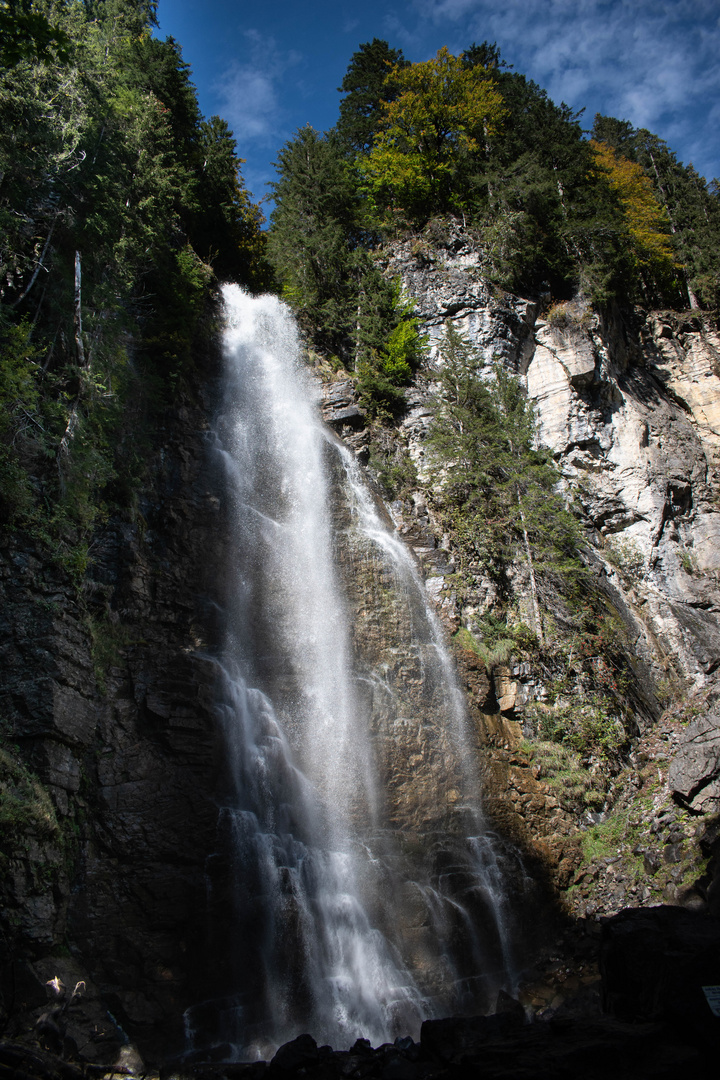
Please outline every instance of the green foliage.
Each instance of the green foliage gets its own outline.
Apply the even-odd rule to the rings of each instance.
[[[654,196],[651,183],[639,164],[630,161],[617,154],[613,148],[593,139],[590,144],[599,167],[606,173],[610,186],[617,194],[622,206],[634,262],[641,274],[648,294],[653,298],[669,294],[673,287],[677,270],[674,262],[670,239],[670,223],[667,213]]]
[[[105,693],[108,674],[111,668],[121,666],[124,652],[128,646],[140,643],[137,635],[127,626],[118,621],[113,621],[109,618],[96,618],[88,617],[87,621],[91,639],[91,653],[96,681],[100,692]]]
[[[316,345],[324,351],[339,353],[347,350],[354,325],[358,290],[358,261],[362,256],[355,252],[353,240],[357,241],[356,214],[358,198],[347,163],[337,144],[306,125],[280,150],[276,166],[280,179],[272,186],[277,208],[272,212],[268,254],[283,289],[283,294],[293,308],[303,329],[311,334]]]
[[[24,59],[49,60],[56,58],[61,62],[67,62],[70,57],[69,49],[70,41],[67,35],[58,24],[50,21],[49,13],[38,9],[42,6],[32,0],[3,0],[0,4],[0,67],[12,67]]]
[[[716,309],[720,306],[720,193],[716,181],[708,184],[691,165],[686,166],[680,163],[665,141],[645,129],[634,129],[630,123],[595,114],[592,137],[610,148],[618,159],[639,165],[652,187],[656,198],[666,215],[670,230],[669,244],[673,252],[673,262],[682,267],[686,296],[691,307],[703,306]],[[670,292],[668,299],[673,303],[677,298]]]
[[[327,137],[347,167],[341,186],[330,169],[305,178],[315,204],[321,203],[326,188],[329,212],[325,239],[315,239],[331,279],[341,266],[338,309],[313,292],[318,286],[310,252],[298,257],[305,270],[287,270],[294,258],[287,238],[273,257],[291,303],[301,312],[315,310],[324,319],[324,351],[351,354],[355,300],[362,294],[361,280],[372,268],[359,250],[373,246],[378,236],[419,230],[431,219],[451,216],[472,232],[483,255],[483,273],[501,288],[525,294],[550,293],[557,302],[579,294],[595,305],[620,300],[678,303],[678,267],[684,267],[690,306],[720,307],[720,202],[717,185],[707,185],[691,167],[680,166],[661,139],[611,118],[596,117],[594,138],[608,147],[613,167],[599,159],[579,122],[581,113],[553,103],[537,84],[508,68],[494,43],[473,44],[456,58],[443,49],[431,60],[411,65],[384,41],[374,39],[354,53],[344,79],[339,124]],[[276,191],[278,208],[274,217],[280,229],[285,199],[297,200],[298,190],[284,187],[284,175]],[[313,233],[313,213],[306,222],[298,211],[292,227],[300,236]],[[327,329],[335,323],[339,328],[330,344]],[[635,163],[644,170],[644,178],[626,167]],[[641,191],[647,177],[655,192]],[[341,211],[335,199],[342,187]],[[666,235],[665,212],[671,235]]]
[[[499,637],[479,641],[467,628],[462,628],[453,636],[453,641],[462,649],[472,652],[484,662],[488,670],[508,662],[517,649],[514,637]]]
[[[617,760],[620,751],[627,741],[627,735],[611,700],[596,693],[591,693],[582,698],[575,697],[571,702],[565,700],[552,706],[530,707],[527,711],[528,719],[536,724],[537,732],[541,739],[561,744],[583,756],[592,755],[604,761]]]
[[[608,561],[624,574],[632,576],[638,574],[644,568],[645,560],[642,550],[637,542],[631,538],[613,537],[606,540],[604,554]]]
[[[632,840],[634,831],[630,823],[630,810],[613,814],[604,823],[595,825],[584,831],[582,838],[584,859],[589,862],[594,859],[611,858],[617,856],[624,844]]]
[[[381,274],[366,246],[369,239],[360,222],[359,196],[351,168],[338,141],[305,126],[280,151],[276,167],[280,176],[274,187],[276,207],[272,214],[267,252],[286,299],[292,307],[303,330],[321,354],[339,357],[358,372],[362,403],[374,417],[395,415],[404,404],[404,388],[421,362],[424,344],[408,305],[402,301],[397,288]]]
[[[508,622],[506,617],[487,611],[473,624],[473,632],[464,627],[458,630],[453,639],[460,648],[473,652],[482,659],[488,669],[500,664],[507,663],[513,655],[533,653],[538,649],[538,640],[536,634],[522,621]]]
[[[335,130],[340,145],[347,153],[366,153],[371,150],[379,127],[384,102],[394,100],[399,91],[394,72],[409,66],[401,50],[391,49],[386,41],[375,38],[371,42],[361,44],[357,52],[353,54],[339,91],[345,95],[340,104],[338,121]]]
[[[550,307],[545,316],[549,325],[553,328],[562,332],[582,331],[588,328],[592,319],[592,311],[573,302],[566,301],[554,304]]]
[[[358,384],[362,404],[371,416],[383,419],[396,415],[404,407],[405,401],[404,391],[426,355],[426,339],[419,331],[416,318],[408,314],[411,306],[404,302],[396,288],[394,299],[394,318],[398,321],[390,331],[384,344],[378,349],[370,348],[360,362]]]
[[[31,772],[6,748],[0,748],[0,852],[6,856],[13,854],[19,845],[31,837],[43,840],[61,841],[61,833],[54,807],[46,790],[35,775]]]
[[[212,268],[256,285],[265,277],[260,213],[244,190],[231,133],[217,118],[204,122],[177,43],[153,38],[154,4],[149,0],[98,0],[92,3],[39,3],[35,5],[69,40],[67,63],[54,63],[50,54],[25,51],[12,68],[0,71],[0,178],[0,514],[4,524],[30,531],[79,581],[86,565],[92,533],[118,499],[126,508],[143,467],[141,430],[156,421],[158,410],[169,407],[181,383],[191,385],[210,329],[216,281]]]
[[[598,810],[604,803],[608,785],[608,777],[601,771],[592,772],[583,766],[580,754],[576,750],[554,741],[539,741],[524,745],[534,766],[539,767],[538,778],[542,778],[553,789],[560,804],[566,810],[579,814],[589,809]]]
[[[459,208],[457,180],[467,159],[477,154],[484,142],[494,134],[504,115],[502,99],[487,71],[479,67],[469,67],[442,47],[433,60],[391,70],[398,95],[384,104],[371,152],[357,163],[372,210],[378,219],[391,226],[397,222],[426,220],[435,213]]]
[[[507,570],[517,561],[531,560],[539,586],[571,593],[586,576],[580,556],[583,539],[581,528],[557,489],[561,478],[548,452],[536,445],[534,413],[518,378],[496,363],[488,373],[468,342],[449,324],[439,350],[441,366],[437,372],[436,415],[429,429],[428,444],[433,462],[434,497],[439,514],[456,535],[466,564],[477,566],[494,578],[501,592],[507,590]]]
[[[373,442],[370,449],[370,466],[383,490],[386,497],[390,499],[401,498],[416,487],[418,483],[417,469],[412,459],[405,449],[398,446],[387,448],[383,446],[378,442]]]
[[[240,280],[256,288],[269,288],[271,278],[265,250],[266,236],[260,228],[264,220],[258,207],[252,203],[240,177],[241,160],[237,155],[232,133],[224,120],[214,116],[208,121],[202,121],[199,126],[198,150],[202,163],[200,170],[200,197],[190,222],[190,240],[199,257],[212,266],[217,275],[226,280]]]

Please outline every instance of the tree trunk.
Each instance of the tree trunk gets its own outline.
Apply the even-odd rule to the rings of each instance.
[[[522,506],[519,487],[516,487],[516,493],[520,517],[522,525],[524,544],[530,580],[531,596],[537,637],[541,648],[544,644],[544,641],[538,595],[534,570],[534,566],[524,513]]]
[[[20,297],[13,303],[13,308],[17,307],[25,298],[34,285],[40,270],[43,266],[43,261],[46,255],[53,233],[57,219],[57,215],[53,220],[41,254],[32,276],[28,285]]]
[[[74,306],[74,323],[75,339],[78,365],[82,368],[86,368],[86,361],[82,333],[81,292],[81,259],[79,251],[76,251],[75,256]]]

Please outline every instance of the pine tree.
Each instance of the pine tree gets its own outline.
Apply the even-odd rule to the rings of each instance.
[[[339,91],[345,95],[340,104],[339,117],[335,130],[340,145],[352,155],[359,153],[368,153],[372,148],[381,120],[383,103],[392,100],[397,96],[398,88],[392,71],[406,68],[408,63],[404,58],[401,50],[391,48],[386,41],[375,38],[371,42],[362,44],[352,57]]]
[[[449,323],[440,350],[440,368],[437,373],[436,414],[429,431],[429,449],[434,462],[434,496],[439,514],[454,531],[467,562],[493,575],[501,591],[508,589],[508,570],[514,562],[525,563],[534,611],[535,633],[542,642],[541,602],[547,590],[571,591],[584,574],[579,552],[582,543],[581,530],[559,491],[560,476],[548,452],[537,446],[535,416],[519,379],[496,362],[488,375],[470,344]]]

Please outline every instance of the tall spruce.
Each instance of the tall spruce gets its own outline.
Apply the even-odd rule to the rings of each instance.
[[[383,103],[392,100],[397,96],[398,88],[393,72],[409,66],[400,50],[391,48],[385,40],[374,38],[371,42],[363,43],[353,55],[338,92],[345,94],[339,106],[339,117],[335,129],[340,145],[351,155],[358,153],[367,153],[372,149],[380,124]]]
[[[276,206],[272,214],[268,253],[285,295],[296,313],[301,325],[323,350],[338,353],[350,351],[356,319],[358,280],[356,251],[359,239],[357,216],[359,198],[348,163],[336,142],[306,125],[279,152],[276,167],[279,178],[272,186]]]
[[[449,322],[439,349],[439,369],[432,375],[436,382],[436,412],[429,429],[428,444],[433,465],[433,496],[439,516],[453,529],[467,565],[492,575],[501,593],[509,591],[509,573],[513,565],[524,564],[530,586],[536,635],[543,640],[542,603],[552,592],[569,593],[584,575],[580,552],[583,537],[578,522],[566,506],[559,488],[561,478],[549,452],[537,445],[535,416],[519,379],[497,362],[488,371],[472,347]]]

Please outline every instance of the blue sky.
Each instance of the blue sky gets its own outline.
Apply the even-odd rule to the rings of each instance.
[[[234,130],[248,187],[258,199],[267,192],[266,181],[276,178],[272,164],[280,147],[304,123],[324,131],[336,121],[340,96],[336,90],[359,43],[382,37],[413,61],[426,60],[445,44],[456,55],[473,42],[496,41],[505,60],[546,89],[552,99],[586,111],[583,118],[589,127],[596,112],[612,115],[661,135],[684,163],[691,163],[707,178],[720,177],[720,7],[718,0],[400,0],[308,0],[304,3],[276,0],[263,5],[262,0],[159,0],[160,36],[174,35],[191,67],[203,114],[223,116]]]

